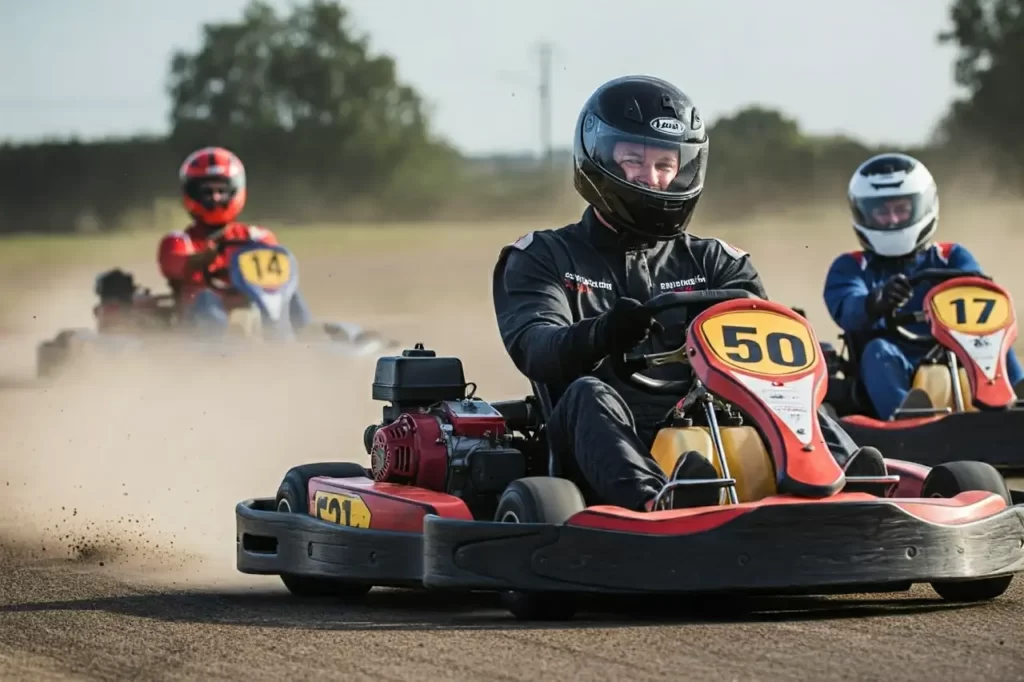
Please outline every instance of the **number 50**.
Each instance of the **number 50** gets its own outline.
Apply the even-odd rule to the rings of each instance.
[[[777,365],[787,367],[801,367],[807,363],[807,349],[800,338],[791,334],[780,332],[770,332],[761,339],[757,338],[761,334],[756,327],[722,326],[723,343],[726,348],[745,349],[745,354],[733,352],[727,353],[727,357],[734,362],[746,364],[760,363],[766,355],[771,362]],[[788,346],[790,358],[787,358],[783,350],[783,342]],[[755,338],[741,338],[741,335],[753,336]]]

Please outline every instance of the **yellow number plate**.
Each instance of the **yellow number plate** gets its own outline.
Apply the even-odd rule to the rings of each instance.
[[[805,324],[778,313],[760,310],[739,310],[722,313],[706,320],[701,325],[700,330],[710,349],[725,365],[750,373],[772,376],[791,375],[807,369],[815,362],[817,348],[811,333]]]
[[[1004,294],[984,287],[967,285],[952,287],[937,294],[932,298],[932,312],[943,325],[954,331],[971,334],[990,334],[1002,328],[1008,323],[1010,315],[1010,302]]]
[[[261,288],[277,288],[288,282],[291,278],[291,262],[287,255],[281,252],[270,249],[254,249],[242,253],[239,257],[238,266],[242,277],[248,284]]]
[[[317,518],[340,525],[361,528],[370,528],[371,513],[368,507],[361,497],[355,494],[348,494],[317,491],[314,497]]]

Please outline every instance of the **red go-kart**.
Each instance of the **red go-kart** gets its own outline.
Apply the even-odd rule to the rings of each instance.
[[[1013,300],[1007,290],[986,276],[959,270],[925,270],[909,278],[912,286],[925,281],[934,283],[926,295],[922,311],[907,314],[897,311],[884,320],[884,328],[858,340],[844,335],[844,353],[837,353],[825,344],[826,363],[831,366],[826,404],[857,444],[875,446],[888,456],[931,466],[965,458],[989,463],[1007,473],[1024,471],[1024,407],[1007,376],[1006,355],[1018,335]],[[891,420],[878,419],[861,381],[859,361],[865,344],[877,335],[920,347],[925,356],[912,377],[911,387],[923,390],[929,396],[932,408],[899,409]],[[907,326],[927,324],[929,331],[914,333]]]
[[[514,615],[524,618],[567,618],[579,593],[792,593],[891,592],[925,581],[949,601],[980,601],[1000,596],[1024,565],[1024,507],[1013,506],[1004,480],[992,466],[969,460],[930,468],[890,459],[884,477],[847,476],[826,447],[816,416],[826,391],[827,375],[819,344],[806,320],[791,309],[738,290],[708,292],[669,292],[645,304],[657,311],[710,305],[689,324],[684,345],[669,353],[608,358],[617,373],[645,391],[679,394],[680,400],[653,443],[652,454],[669,479],[653,512],[642,512],[586,501],[573,481],[557,476],[559,453],[548,451],[543,431],[544,399],[489,403],[468,393],[460,360],[418,348],[378,360],[373,399],[389,401],[382,424],[370,427],[364,440],[372,461],[368,470],[355,463],[308,464],[288,471],[275,498],[250,499],[237,504],[237,567],[242,573],[280,575],[293,594],[361,596],[374,585],[500,591]],[[691,450],[712,460],[719,477],[700,480],[677,480],[676,464]],[[668,503],[683,486],[718,487],[719,504],[679,509]],[[696,379],[685,382],[656,380],[637,370],[671,363],[689,364]]]

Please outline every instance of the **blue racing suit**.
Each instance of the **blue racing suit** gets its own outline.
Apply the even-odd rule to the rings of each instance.
[[[882,258],[868,252],[858,251],[841,255],[833,261],[827,275],[824,290],[824,300],[832,318],[849,338],[858,339],[884,326],[881,321],[869,319],[864,307],[870,292],[901,272],[909,278],[925,269],[957,270],[981,274],[982,270],[972,254],[959,243],[933,243],[914,256],[903,259]],[[860,378],[880,419],[889,419],[902,403],[910,389],[913,373],[928,350],[889,338],[874,338],[865,344],[861,341]],[[924,297],[935,282],[922,282],[916,285],[911,299],[899,312],[910,313],[922,310]],[[1015,386],[1024,377],[1024,373],[1014,351],[1010,349],[1007,355],[1007,369],[1009,382]],[[928,334],[928,326],[925,322],[906,326],[910,332]]]

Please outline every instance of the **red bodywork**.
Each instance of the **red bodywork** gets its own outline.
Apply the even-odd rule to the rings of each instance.
[[[804,319],[788,308],[775,302],[741,299],[723,302],[707,309],[693,320],[687,340],[687,350],[694,373],[712,393],[735,405],[758,424],[767,441],[766,446],[775,463],[777,484],[781,488],[792,484],[823,491],[835,491],[843,486],[843,472],[829,451],[816,418],[810,420],[812,432],[810,444],[807,450],[789,427],[748,388],[738,381],[734,375],[743,374],[754,378],[771,380],[777,385],[789,384],[813,375],[812,410],[816,411],[823,401],[827,387],[827,371],[820,354],[816,337]],[[807,328],[812,338],[814,357],[810,366],[804,370],[781,377],[768,377],[727,367],[716,357],[699,331],[703,322],[709,318],[737,310],[756,310],[767,311],[791,318]]]
[[[309,515],[317,517],[314,500],[317,492],[338,493],[357,496],[364,502],[373,516],[369,526],[373,530],[403,532],[422,532],[424,518],[428,513],[451,519],[474,520],[464,501],[454,496],[417,487],[393,483],[377,482],[367,477],[353,478],[321,478],[310,478],[308,493],[310,502]]]
[[[931,416],[893,420],[892,421],[882,420],[872,417],[864,415],[852,415],[844,417],[840,419],[840,423],[849,423],[857,426],[880,429],[891,430],[899,430],[917,427],[926,424],[942,419],[948,415],[940,414]]]
[[[1006,365],[1006,355],[1017,337],[1017,329],[1015,311],[1012,303],[1008,310],[1009,316],[1003,328],[1005,332],[996,359],[997,363],[994,380],[989,380],[978,365],[962,347],[951,332],[933,312],[933,300],[935,296],[951,288],[965,286],[973,286],[990,290],[1012,301],[1008,292],[1001,286],[989,280],[978,277],[965,276],[948,280],[932,288],[927,294],[923,304],[931,326],[930,331],[937,342],[954,353],[965,370],[968,378],[974,403],[982,407],[999,408],[1011,405],[1016,401],[1016,396],[1008,377]]]
[[[885,459],[886,465],[889,472],[899,476],[900,480],[892,494],[892,498],[913,498],[920,497],[924,482],[930,472],[930,468],[922,465],[901,460]]]
[[[570,525],[604,530],[659,535],[684,535],[716,529],[741,516],[761,507],[785,504],[808,504],[812,505],[866,502],[877,504],[893,504],[919,519],[932,523],[950,525],[964,524],[990,516],[1006,508],[1006,503],[999,495],[982,491],[969,491],[952,498],[903,499],[889,498],[882,500],[865,493],[843,493],[817,500],[785,495],[771,496],[758,501],[732,505],[652,512],[636,512],[613,506],[594,506],[572,516],[566,523]],[[808,522],[813,523],[813,513],[808,514]]]

